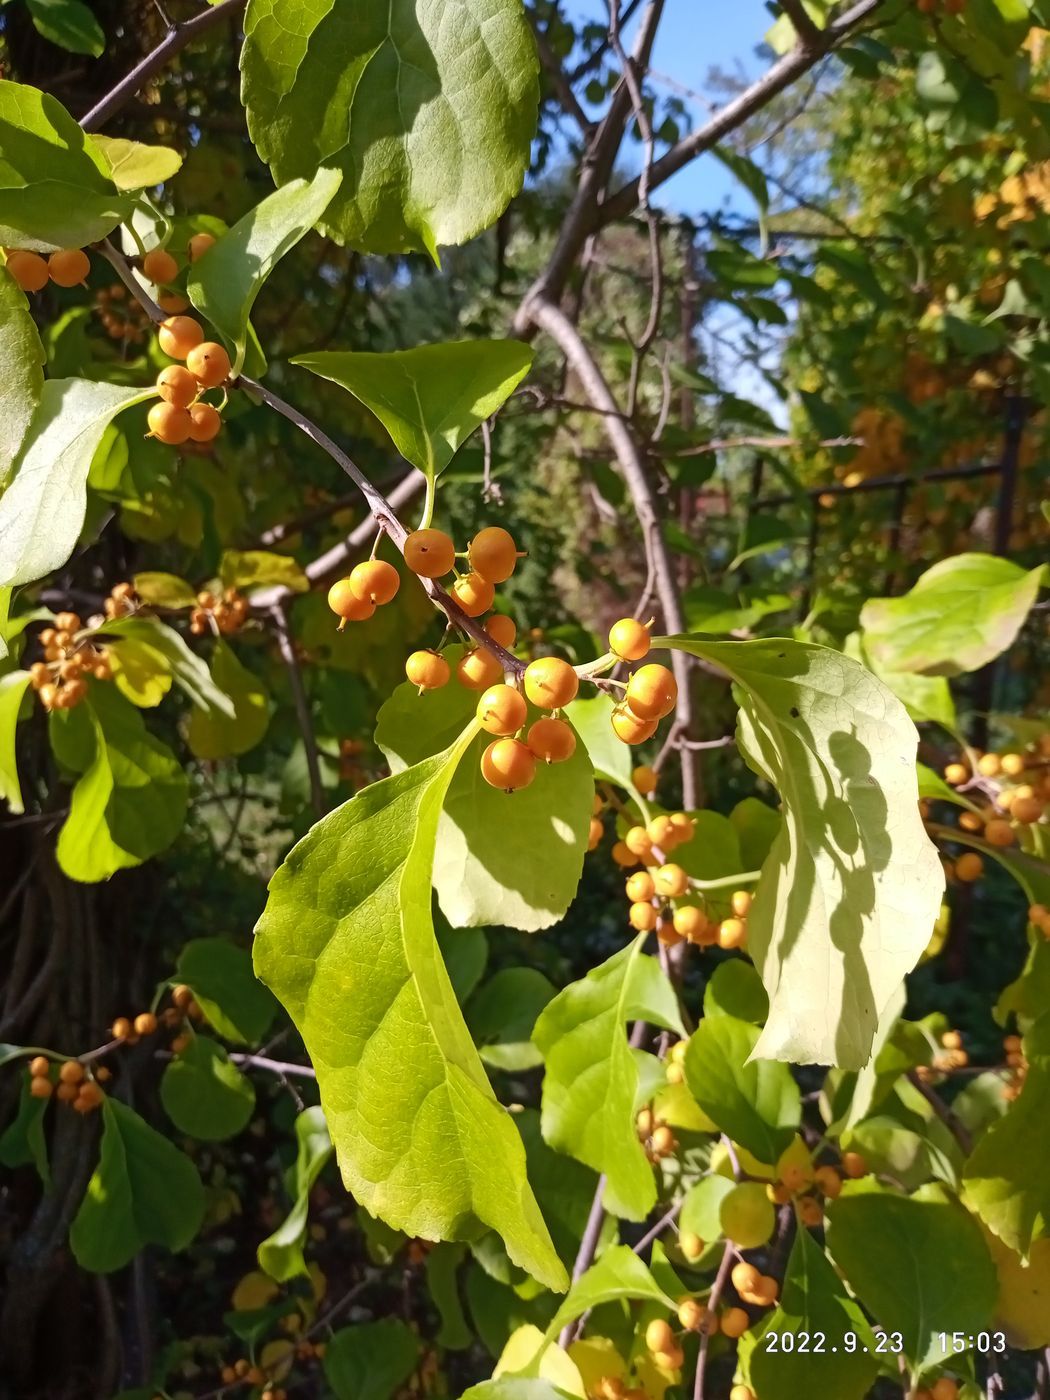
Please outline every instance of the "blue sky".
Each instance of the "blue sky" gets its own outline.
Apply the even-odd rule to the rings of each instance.
[[[704,90],[706,77],[713,66],[734,71],[738,66],[749,76],[757,76],[765,65],[754,52],[773,20],[762,0],[667,0],[653,58],[652,68],[693,90]],[[660,200],[668,207],[690,211],[717,206],[729,195],[738,207],[748,207],[748,199],[717,159],[703,156],[666,183],[661,189]],[[604,20],[608,12],[604,0],[567,0],[562,12],[574,19]],[[697,120],[702,118],[705,110],[696,104],[689,104]],[[657,83],[658,89],[666,93],[668,89]],[[632,153],[627,145],[625,155]]]

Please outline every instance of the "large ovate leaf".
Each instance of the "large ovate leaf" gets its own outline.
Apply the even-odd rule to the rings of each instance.
[[[1050,1345],[1050,1239],[1041,1239],[1034,1244],[1026,1261],[987,1231],[985,1237],[998,1274],[998,1297],[995,1313],[995,1325],[1003,1329],[1011,1346],[1029,1350]]]
[[[123,410],[154,396],[156,391],[77,379],[55,379],[44,382],[39,401],[11,470],[6,489],[0,499],[0,583],[15,584],[36,581],[66,562],[73,550],[85,520],[88,473],[94,453],[111,421]]]
[[[245,592],[270,585],[279,585],[296,593],[307,592],[310,586],[308,577],[293,557],[262,550],[243,551],[225,550],[221,558],[219,571],[221,580],[224,586],[238,589]]]
[[[216,639],[210,674],[216,688],[233,702],[234,714],[232,718],[215,710],[194,709],[186,730],[188,746],[197,758],[211,760],[243,754],[255,747],[262,739],[268,727],[270,715],[267,691],[257,676],[240,662],[232,648],[223,639]]]
[[[235,1043],[254,1044],[263,1039],[277,1011],[273,995],[255,978],[250,955],[227,939],[219,937],[191,939],[182,948],[175,968],[175,980],[190,987],[208,1022],[221,1036]]]
[[[236,715],[235,702],[213,678],[206,663],[189,648],[179,632],[154,617],[131,616],[104,623],[100,639],[107,644],[114,639],[129,639],[159,654],[166,661],[174,680],[197,708],[232,721]]]
[[[939,1185],[926,1185],[910,1197],[867,1181],[828,1204],[827,1248],[855,1294],[887,1332],[901,1332],[904,1342],[904,1356],[919,1371],[949,1357],[952,1331],[975,1332],[990,1325],[997,1292],[995,1268],[978,1225],[954,1197]],[[942,1352],[939,1334],[948,1333],[949,1351]]]
[[[823,1251],[806,1228],[798,1230],[785,1273],[779,1305],[764,1321],[750,1355],[749,1382],[759,1396],[804,1396],[808,1394],[834,1396],[836,1400],[864,1400],[879,1370],[876,1342],[869,1323],[857,1302],[851,1297]],[[819,1334],[825,1340],[820,1353],[801,1342],[798,1351],[778,1342],[780,1337],[802,1333],[813,1347]],[[851,1352],[841,1343],[846,1333],[854,1333],[858,1346]],[[767,1334],[776,1334],[778,1344],[774,1351],[764,1340]]]
[[[88,699],[74,710],[52,712],[51,742],[62,762],[81,774],[75,785],[68,814],[59,833],[56,853],[61,870],[71,879],[90,883],[110,878],[117,870],[138,865],[168,847],[182,829],[188,800],[188,781],[173,751],[147,731],[139,712],[111,686],[93,683]]]
[[[539,767],[531,786],[509,794],[488,785],[480,774],[480,757],[491,736],[480,734],[452,778],[439,826],[433,876],[442,912],[454,928],[502,925],[530,932],[549,927],[565,914],[577,891],[582,870],[593,798],[593,777],[589,760],[581,744],[568,762]],[[421,696],[407,682],[397,687],[379,712],[375,738],[395,771],[445,749],[474,715],[477,694],[454,683]],[[453,663],[458,653],[451,649],[447,654]]]
[[[816,645],[776,639],[735,643],[676,638],[655,640],[715,662],[733,678],[739,705],[738,738],[748,764],[778,790],[783,804],[783,825],[764,864],[749,921],[749,951],[770,997],[770,1016],[753,1052],[755,1056],[859,1068],[868,1060],[880,1013],[927,946],[938,913],[945,880],[937,853],[925,832],[919,812],[915,763],[918,735],[901,702],[864,667],[837,652]]]
[[[195,1236],[204,1216],[205,1193],[194,1163],[127,1106],[108,1096],[102,1106],[103,1128],[100,1157],[69,1233],[70,1245],[79,1266],[92,1272],[107,1273],[123,1267],[147,1244],[158,1244],[175,1251],[185,1248]]]
[[[166,1112],[178,1131],[203,1141],[221,1141],[237,1135],[247,1124],[255,1108],[255,1092],[251,1082],[230,1060],[226,1051],[211,1038],[197,1034],[169,1063],[160,1081],[160,1098]]]
[[[296,845],[270,882],[270,898],[256,931],[255,970],[284,1003],[302,1035],[315,1068],[328,1123],[346,1186],[369,1212],[412,1235],[435,1239],[471,1239],[488,1227],[500,1234],[512,1259],[550,1287],[563,1288],[567,1279],[526,1179],[524,1150],[511,1118],[495,1099],[439,955],[431,915],[431,874],[441,806],[458,763],[463,760],[478,730],[472,723],[447,750],[369,787],[320,822]]]
[[[937,723],[953,734],[958,730],[956,711],[947,678],[942,675],[924,675],[908,671],[893,670],[883,665],[864,645],[860,634],[854,633],[846,640],[845,653],[869,668],[902,702],[910,715],[917,722],[928,721]]]
[[[1027,1032],[1022,1043],[1028,1065],[1020,1095],[1004,1116],[990,1127],[976,1145],[964,1169],[964,1191],[967,1204],[1008,1247],[1027,1258],[1034,1241],[1050,1235],[1050,1157],[1034,1145],[1043,1141],[1050,1112],[1050,1015],[1044,1014]]]
[[[152,708],[159,704],[171,688],[173,680],[171,664],[165,655],[142,639],[127,635],[118,645],[109,649],[108,654],[114,682],[121,693],[134,704],[142,708]]]
[[[233,373],[240,372],[248,342],[250,314],[258,293],[280,259],[288,253],[319,220],[339,186],[343,175],[337,169],[318,169],[311,179],[295,179],[265,198],[192,264],[186,287],[190,299],[233,349]]]
[[[336,1331],[327,1343],[324,1360],[325,1375],[337,1400],[389,1400],[403,1385],[415,1369],[420,1353],[419,1337],[400,1319],[387,1318],[378,1321],[362,1323]]]
[[[621,1300],[645,1300],[659,1304],[663,1308],[674,1307],[674,1302],[660,1286],[647,1265],[628,1245],[616,1245],[605,1250],[601,1258],[578,1278],[551,1321],[546,1334],[548,1339],[554,1338],[564,1325],[601,1304]]]
[[[940,561],[924,573],[910,591],[899,598],[871,599],[861,611],[864,646],[878,663],[891,671],[916,672],[932,676],[952,676],[978,669],[1006,650],[1013,642],[1038,595],[1044,567],[1027,572],[1009,560],[992,555],[961,554]]]
[[[5,269],[0,269],[0,489],[6,483],[9,471],[18,453],[42,392],[44,351],[24,294]]]
[[[310,1192],[333,1151],[323,1110],[316,1106],[305,1109],[296,1119],[297,1158],[288,1175],[289,1189],[293,1199],[292,1209],[278,1228],[258,1245],[257,1257],[260,1268],[280,1283],[308,1272],[302,1246],[306,1236]]]
[[[472,340],[425,345],[406,350],[381,353],[336,351],[311,353],[294,358],[292,362],[343,387],[381,420],[400,454],[432,479],[442,472],[471,433],[504,403],[531,367],[533,355],[529,347],[517,341]]]
[[[30,1081],[27,1076],[22,1082],[17,1112],[0,1134],[0,1165],[11,1169],[31,1164],[35,1167],[44,1188],[51,1189],[51,1178],[44,1119],[48,1101],[37,1098],[30,1093]]]
[[[605,778],[626,789],[636,796],[632,781],[632,760],[630,748],[619,740],[612,728],[611,721],[615,702],[606,694],[577,698],[566,708],[565,717],[569,719],[587,752],[596,776]]]
[[[95,134],[92,138],[94,146],[102,153],[109,168],[110,178],[120,191],[139,190],[163,183],[176,174],[182,166],[183,159],[180,153],[167,146],[145,144],[137,141]]]
[[[801,1120],[801,1098],[789,1068],[781,1062],[752,1058],[761,1035],[759,1027],[732,1014],[706,1016],[688,1043],[685,1060],[686,1083],[700,1107],[717,1126],[764,1164],[774,1165],[792,1140]]]
[[[131,200],[114,189],[104,157],[57,99],[32,87],[4,80],[0,82],[0,246],[48,249],[84,246],[103,238],[130,214]]]
[[[641,935],[607,961],[561,991],[538,1017],[532,1037],[546,1062],[542,1102],[543,1136],[552,1147],[606,1175],[605,1204],[611,1213],[633,1220],[643,1219],[656,1201],[655,1179],[634,1127],[639,1071],[627,1039],[626,1021],[636,1018],[683,1033],[674,991],[656,959],[640,951],[646,935]]]
[[[27,6],[35,27],[43,38],[70,52],[99,57],[105,48],[105,35],[88,5],[81,0],[27,0]]]
[[[9,811],[14,815],[21,814],[24,810],[16,757],[16,730],[24,696],[30,680],[30,674],[26,671],[14,671],[0,676],[0,799],[7,803]]]
[[[522,185],[536,124],[538,97],[536,54],[520,0],[470,0],[451,9],[420,6],[413,0],[394,0],[385,6],[333,5],[311,0],[254,0],[246,12],[241,91],[251,137],[279,185],[328,165],[345,173],[342,187],[328,209],[322,229],[339,241],[368,252],[436,251],[439,245],[461,244],[494,222]]]

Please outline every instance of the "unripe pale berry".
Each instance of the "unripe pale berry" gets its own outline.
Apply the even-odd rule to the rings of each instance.
[[[211,442],[219,433],[222,423],[221,415],[215,407],[208,403],[197,402],[188,409],[191,421],[190,440],[199,443]]]
[[[478,647],[466,652],[457,663],[456,672],[457,680],[465,687],[472,690],[482,691],[501,683],[503,676],[502,665],[486,648]]]
[[[44,258],[35,252],[24,250],[18,250],[7,253],[6,265],[8,272],[19,287],[26,293],[36,293],[46,286],[49,279],[48,265]]]
[[[90,273],[90,262],[86,253],[81,249],[64,249],[52,253],[48,260],[48,271],[51,281],[62,288],[70,288],[82,284]]]
[[[495,741],[486,748],[481,758],[481,771],[486,783],[509,792],[527,787],[535,777],[536,759],[525,743],[513,738],[503,738]]]
[[[330,609],[345,622],[366,620],[372,616],[375,610],[375,604],[359,597],[352,587],[348,577],[336,582],[330,587],[327,598]]]
[[[357,564],[349,575],[350,588],[358,598],[380,606],[389,603],[397,593],[400,585],[400,578],[395,566],[385,561],[373,559]]]
[[[485,631],[499,645],[509,650],[515,644],[517,629],[514,620],[505,614],[495,614],[485,621]]]
[[[650,650],[650,630],[642,623],[632,618],[625,618],[614,623],[609,633],[609,650],[622,660],[631,661],[642,660]]]
[[[476,712],[479,723],[489,733],[504,736],[516,733],[525,722],[527,715],[527,706],[524,698],[518,690],[506,684],[496,684],[489,687],[479,700]]]
[[[458,579],[454,582],[450,591],[454,599],[465,614],[470,617],[478,617],[490,608],[494,599],[494,585],[475,571]]]
[[[475,536],[468,547],[468,561],[472,570],[494,584],[502,583],[510,577],[516,565],[518,551],[512,536],[503,527],[486,527]]]
[[[966,783],[970,775],[967,766],[961,763],[949,763],[945,768],[944,773],[945,781],[953,786],[958,786]]]
[[[531,751],[540,759],[548,763],[555,763],[568,760],[576,750],[576,738],[571,726],[562,720],[552,717],[540,717],[530,726],[526,739]]]
[[[159,394],[164,401],[176,408],[188,408],[199,392],[199,386],[194,376],[182,365],[172,365],[163,369],[157,377],[156,386]]]
[[[187,247],[187,252],[190,263],[194,262],[204,255],[217,241],[211,233],[201,232],[190,237]]]
[[[438,689],[449,682],[451,672],[447,659],[432,650],[418,650],[407,657],[405,669],[408,681],[422,690]]]
[[[410,533],[406,538],[403,551],[406,564],[411,571],[420,577],[433,578],[441,577],[452,569],[455,561],[455,544],[445,532],[432,528],[423,528]]]
[[[655,886],[651,875],[646,871],[638,871],[631,875],[626,882],[625,888],[628,899],[633,902],[648,901],[652,899],[655,892]]]
[[[191,420],[188,410],[184,408],[178,408],[168,402],[162,401],[153,405],[148,412],[147,419],[150,435],[166,445],[180,445],[190,438]]]
[[[674,864],[665,864],[656,871],[654,881],[657,893],[663,897],[672,898],[677,898],[684,894],[689,889],[689,877],[680,865]]]
[[[164,353],[177,360],[186,360],[189,353],[203,342],[204,335],[202,327],[194,318],[182,315],[173,315],[162,322],[158,330],[158,343]]]
[[[626,704],[615,707],[610,721],[614,732],[621,741],[631,745],[645,742],[656,732],[657,720],[644,720],[638,717]]]
[[[178,275],[178,266],[176,261],[170,253],[163,249],[158,248],[150,251],[143,259],[142,270],[145,276],[152,282],[158,284],[171,283]]]
[[[673,673],[661,664],[649,663],[632,674],[628,682],[626,701],[631,710],[642,720],[659,720],[671,712],[676,704],[678,691]]]
[[[229,377],[231,366],[229,356],[224,347],[216,342],[205,341],[191,349],[186,356],[186,366],[204,388],[213,388],[223,383]]]
[[[693,1262],[700,1257],[704,1249],[704,1241],[694,1233],[683,1231],[679,1237],[679,1245],[685,1257]]]
[[[642,764],[634,769],[632,775],[633,785],[642,796],[649,796],[655,791],[657,784],[657,775],[654,769]]]
[[[526,695],[533,704],[544,709],[559,709],[571,703],[578,691],[579,681],[576,673],[569,663],[560,658],[551,656],[538,658],[526,667],[523,680]]]

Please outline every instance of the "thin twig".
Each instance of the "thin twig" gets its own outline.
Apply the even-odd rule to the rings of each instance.
[[[325,815],[326,804],[320,769],[319,753],[301,668],[288,622],[287,606],[279,604],[272,607],[271,614],[280,652],[286,668],[298,725],[304,746],[311,797],[311,804],[317,819]]]
[[[736,1251],[732,1242],[727,1241],[716,1277],[707,1300],[707,1311],[712,1314],[716,1313]],[[694,1400],[703,1400],[704,1394],[706,1367],[708,1355],[709,1333],[705,1327],[701,1334],[694,1385]]]

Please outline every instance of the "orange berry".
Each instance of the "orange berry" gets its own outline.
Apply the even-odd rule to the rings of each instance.
[[[186,360],[189,353],[203,342],[203,330],[199,323],[191,317],[180,315],[173,315],[162,322],[158,330],[158,343],[164,353],[176,360]]]
[[[677,833],[669,817],[665,815],[660,815],[652,820],[647,827],[647,832],[654,844],[662,847],[675,844],[677,839]]]
[[[658,920],[658,913],[654,906],[648,902],[639,901],[631,904],[629,912],[629,921],[632,927],[641,932],[650,931],[656,927]]]
[[[190,440],[199,443],[211,442],[218,434],[222,425],[221,415],[215,407],[205,402],[199,402],[192,405],[189,409],[191,423],[190,432]]]
[[[504,683],[491,685],[479,699],[476,712],[479,723],[487,732],[502,736],[513,734],[524,725],[527,715],[527,706],[524,698],[517,689]]]
[[[58,1101],[68,1103],[73,1103],[79,1095],[79,1086],[60,1081],[55,1088],[55,1096]]]
[[[1015,821],[1025,824],[1031,824],[1039,821],[1043,814],[1044,804],[1042,800],[1033,796],[1017,797],[1011,807],[1011,815]]]
[[[171,365],[161,371],[156,380],[156,386],[161,398],[166,402],[176,408],[188,408],[198,393],[199,387],[195,378],[183,365]]]
[[[740,918],[746,918],[751,908],[752,897],[749,891],[735,891],[731,897],[731,905],[734,915]]]
[[[674,1334],[668,1322],[664,1319],[654,1319],[648,1324],[645,1334],[645,1340],[646,1346],[650,1352],[665,1352],[676,1345]]]
[[[753,1264],[742,1260],[733,1266],[730,1277],[735,1290],[742,1295],[753,1292],[761,1277],[760,1271]]]
[[[569,663],[558,657],[549,656],[536,659],[526,667],[523,680],[526,695],[533,704],[544,709],[559,709],[567,705],[575,698],[578,691],[579,681],[576,673]]]
[[[157,303],[159,307],[171,315],[176,315],[188,310],[190,306],[188,299],[180,294],[172,292],[163,292],[157,298]]]
[[[640,720],[659,720],[671,712],[677,701],[678,689],[673,673],[664,666],[652,663],[642,667],[631,675],[626,694],[627,705]]]
[[[189,262],[194,262],[204,255],[218,241],[212,234],[205,232],[199,232],[191,237],[188,242],[187,251]]]
[[[776,1279],[771,1276],[762,1275],[752,1290],[752,1297],[754,1302],[761,1306],[770,1306],[778,1300],[779,1286]]]
[[[494,687],[502,682],[504,673],[500,663],[493,654],[483,647],[478,647],[467,651],[458,662],[456,669],[457,680],[466,688],[479,691]]]
[[[469,617],[478,617],[492,606],[494,598],[494,585],[475,571],[455,580],[450,591],[452,596],[462,611]]]
[[[159,248],[149,251],[142,260],[142,270],[147,279],[156,284],[163,284],[172,282],[178,276],[178,264],[172,255],[164,249]]]
[[[657,893],[661,896],[667,898],[677,898],[685,894],[689,887],[689,877],[681,866],[672,863],[661,866],[655,873],[654,880]]]
[[[149,435],[168,445],[180,445],[189,439],[192,422],[189,412],[184,408],[177,408],[168,402],[162,401],[150,407],[147,417]]]
[[[724,1335],[732,1339],[739,1338],[749,1328],[750,1320],[746,1311],[738,1307],[729,1307],[721,1316],[721,1329]]]
[[[136,1016],[134,1020],[134,1029],[137,1034],[141,1036],[152,1034],[157,1030],[157,1017],[151,1012],[143,1012]]]
[[[645,657],[650,650],[651,640],[649,630],[643,623],[631,618],[624,618],[613,624],[608,637],[609,650],[622,660],[629,661],[637,661]]]
[[[385,561],[374,559],[357,564],[349,575],[349,586],[358,599],[377,605],[383,605],[389,603],[397,593],[400,585],[400,577],[395,566]]]
[[[403,550],[405,561],[409,569],[418,576],[429,578],[441,577],[453,568],[455,560],[455,544],[445,532],[431,527],[414,531],[407,536]]]
[[[78,1060],[67,1060],[60,1065],[59,1072],[59,1078],[62,1083],[78,1084],[84,1080],[86,1072],[83,1065]]]
[[[632,775],[633,785],[642,796],[650,796],[656,789],[658,778],[654,769],[642,764],[634,769]]]
[[[92,1081],[87,1081],[81,1084],[74,1102],[74,1108],[81,1113],[92,1111],[100,1106],[105,1096],[101,1088]]]
[[[468,561],[472,570],[493,584],[502,583],[510,577],[516,565],[518,552],[512,536],[503,527],[487,527],[479,532],[468,545]]]
[[[717,940],[719,946],[724,949],[732,949],[741,947],[746,941],[746,927],[742,921],[736,918],[728,918],[721,922],[718,929]]]
[[[505,614],[495,614],[485,621],[485,631],[499,645],[509,650],[515,644],[517,629],[514,620]]]
[[[204,388],[212,388],[222,384],[230,374],[231,366],[228,354],[224,347],[218,343],[205,341],[191,348],[186,356],[186,366]]]
[[[708,921],[706,913],[698,907],[689,905],[684,905],[675,910],[673,916],[673,924],[676,931],[691,943],[699,943],[708,929]]]
[[[814,1197],[802,1197],[798,1206],[800,1219],[804,1225],[815,1228],[823,1225],[824,1213],[821,1205]]]
[[[29,1085],[29,1092],[32,1098],[45,1099],[50,1097],[54,1091],[54,1085],[47,1075],[41,1076],[37,1075],[31,1077]]]
[[[814,1173],[814,1183],[826,1198],[835,1199],[840,1195],[842,1183],[840,1175],[832,1166],[819,1166]]]
[[[624,837],[625,843],[629,850],[642,860],[647,860],[652,851],[652,841],[645,827],[638,826],[630,827]]]
[[[28,1067],[30,1076],[34,1078],[43,1077],[48,1077],[50,1072],[50,1060],[45,1056],[35,1056],[30,1061]]]
[[[701,1328],[706,1312],[706,1308],[704,1304],[694,1298],[686,1298],[680,1304],[678,1310],[678,1319],[681,1326],[688,1331],[697,1331]]]
[[[449,682],[451,672],[447,659],[432,650],[418,650],[407,657],[405,669],[408,681],[422,690],[438,689]]]
[[[610,853],[615,863],[622,868],[628,868],[639,863],[639,859],[623,841],[617,841],[613,846]]]
[[[509,792],[527,787],[535,776],[536,758],[526,744],[514,738],[504,738],[493,741],[485,750],[481,759],[481,771],[486,783]]]
[[[62,288],[70,288],[84,283],[90,272],[90,260],[82,249],[64,249],[52,253],[48,260],[48,271],[51,281]]]
[[[172,999],[175,1006],[183,1010],[187,1009],[190,1004],[193,1000],[193,991],[187,984],[178,984],[173,988],[172,995]]]
[[[333,584],[328,591],[327,599],[330,609],[345,622],[366,620],[372,616],[375,610],[375,604],[359,597],[352,587],[349,578],[344,578]]]
[[[702,1239],[693,1233],[683,1231],[679,1237],[679,1245],[685,1257],[693,1262],[700,1257],[704,1249],[704,1243]]]
[[[533,753],[540,759],[548,763],[555,763],[565,761],[571,758],[576,748],[576,738],[571,726],[562,720],[552,717],[540,717],[530,726],[526,740]]]
[[[983,776],[991,778],[999,776],[1001,769],[1001,760],[999,755],[995,753],[987,753],[982,755],[977,764],[977,771]]]
[[[684,942],[683,938],[674,927],[672,919],[667,918],[659,918],[656,927],[656,934],[660,943],[667,947],[674,947]],[[681,1082],[682,1077],[679,1066],[669,1065],[668,1070],[668,1082]]]
[[[1016,753],[1008,753],[1001,756],[1001,768],[1003,773],[1011,777],[1017,777],[1025,770],[1026,761],[1023,755]]]
[[[984,871],[984,864],[981,856],[974,852],[966,852],[957,859],[955,866],[956,878],[965,883],[970,883],[979,879]]]
[[[594,851],[600,843],[604,835],[604,827],[600,818],[593,816],[590,820],[588,838],[588,851]]]
[[[729,1400],[755,1400],[754,1392],[746,1385],[742,1384],[738,1384],[733,1386],[729,1394]]]
[[[993,819],[987,822],[983,833],[986,840],[992,845],[998,848],[1004,848],[1013,844],[1016,838],[1013,829],[1008,821],[997,819]],[[1016,811],[1019,804],[1016,800],[1011,809],[1011,815],[1016,816]]]
[[[19,287],[26,293],[36,293],[46,286],[49,279],[48,265],[44,258],[34,252],[23,250],[18,250],[7,253],[6,264],[8,272]]]
[[[948,764],[945,768],[944,773],[945,782],[953,786],[959,786],[967,782],[970,775],[969,770],[965,764],[958,762]]]
[[[628,898],[631,902],[650,901],[655,893],[655,886],[652,876],[646,871],[637,871],[628,878],[625,884],[625,890]]]
[[[853,1179],[858,1179],[868,1174],[869,1169],[867,1161],[862,1154],[852,1151],[842,1153],[841,1162],[842,1169],[846,1176]]]
[[[616,707],[613,712],[611,722],[615,734],[623,742],[631,745],[645,742],[656,732],[657,720],[642,720],[625,704]]]

